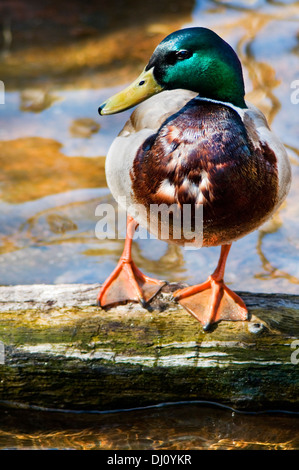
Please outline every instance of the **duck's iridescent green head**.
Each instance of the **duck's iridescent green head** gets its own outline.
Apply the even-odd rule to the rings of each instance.
[[[232,103],[237,106],[244,107],[244,84],[240,61],[231,46],[211,30],[197,27],[185,29],[172,33],[159,44],[150,60],[145,70],[153,69],[153,74],[158,83],[166,89],[184,88],[197,92],[203,97]]]
[[[110,114],[122,111],[139,103],[150,96],[164,90],[179,89],[187,89],[198,93],[201,97],[230,103],[241,108],[245,108],[244,93],[244,83],[240,61],[231,46],[210,29],[196,27],[179,30],[169,35],[158,45],[143,72],[134,83],[125,90],[111,98],[99,108],[100,114]]]

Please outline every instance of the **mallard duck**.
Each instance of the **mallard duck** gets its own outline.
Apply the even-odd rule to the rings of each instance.
[[[202,27],[181,29],[169,35],[158,45],[142,73],[129,87],[105,101],[99,108],[99,115],[107,115],[121,112],[139,104],[111,146],[106,159],[106,172],[107,182],[112,194],[127,210],[127,233],[123,253],[116,268],[102,286],[98,296],[99,305],[103,307],[127,301],[146,303],[161,289],[165,282],[147,277],[137,267],[131,257],[132,238],[138,225],[144,226],[158,238],[162,238],[163,221],[157,216],[153,224],[150,217],[151,207],[164,204],[164,207],[177,207],[184,213],[186,207],[191,208],[191,224],[189,232],[183,230],[183,221],[179,222],[180,236],[174,236],[176,217],[169,217],[170,228],[167,242],[185,246],[193,243],[203,247],[220,246],[221,250],[217,267],[204,283],[177,290],[172,296],[207,329],[214,323],[223,320],[248,320],[248,311],[242,299],[223,283],[226,261],[233,242],[255,230],[271,217],[284,200],[289,190],[291,178],[290,164],[285,148],[270,129],[262,112],[244,100],[245,91],[241,64],[232,47],[214,32]],[[200,241],[194,235],[196,209],[202,209],[202,231]],[[136,213],[136,205],[144,209]]]

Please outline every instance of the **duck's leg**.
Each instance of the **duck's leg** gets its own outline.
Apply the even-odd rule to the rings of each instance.
[[[116,267],[109,277],[105,281],[100,290],[98,296],[98,303],[101,307],[105,307],[129,301],[133,301],[140,302],[143,306],[156,295],[165,283],[164,281],[156,280],[144,275],[136,266],[131,257],[131,249],[133,237],[138,224],[132,217],[128,216],[127,221],[127,230],[124,250]]]
[[[231,245],[222,245],[221,252],[217,267],[213,274],[205,282],[201,284],[185,288],[174,292],[174,298],[190,313],[199,321],[203,324],[205,331],[213,324],[221,320],[230,320],[235,321],[248,319],[248,312],[243,300],[226,286],[223,280],[226,262],[230,249]]]

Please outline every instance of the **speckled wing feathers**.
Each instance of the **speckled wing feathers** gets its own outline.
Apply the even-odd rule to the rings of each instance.
[[[261,111],[248,103],[248,108],[244,109],[236,108],[228,104],[198,98],[195,93],[185,90],[172,90],[155,95],[137,107],[109,150],[106,161],[106,173],[108,185],[116,201],[122,196],[126,202],[126,210],[132,204],[141,203],[148,209],[150,204],[176,204],[180,207],[189,203],[193,208],[202,204],[204,216],[204,245],[208,246],[229,243],[242,237],[257,228],[269,218],[285,198],[290,186],[290,165],[285,149],[277,137],[271,132]],[[170,241],[184,245],[184,239],[173,241],[170,236]],[[148,219],[140,219],[140,224],[148,224]]]
[[[276,202],[278,182],[275,154],[265,145],[254,148],[238,113],[229,107],[203,100],[193,99],[178,112],[167,119],[156,134],[149,136],[137,152],[131,173],[132,185],[135,201],[148,207],[152,204],[176,203],[181,207],[185,204],[190,204],[194,207],[199,204],[203,204],[204,214],[204,245],[217,245],[237,238],[257,227],[264,216],[271,212]]]

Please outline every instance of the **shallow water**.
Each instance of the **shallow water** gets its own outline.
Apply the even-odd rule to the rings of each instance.
[[[29,4],[21,1],[11,9],[8,2],[0,6],[3,31],[0,41],[0,79],[5,83],[5,102],[0,107],[0,284],[102,282],[113,269],[122,251],[123,239],[97,239],[94,229],[99,219],[94,212],[100,203],[114,203],[106,185],[104,170],[105,156],[112,141],[124,124],[130,112],[104,118],[97,115],[97,108],[102,101],[134,79],[143,68],[155,47],[165,35],[176,29],[187,26],[204,26],[213,29],[235,48],[243,65],[248,100],[262,109],[274,130],[286,146],[292,163],[293,181],[288,198],[275,217],[262,228],[234,244],[228,262],[226,279],[232,288],[240,291],[298,293],[299,277],[299,103],[292,102],[293,84],[299,77],[299,1],[256,0],[246,1],[206,0],[137,2],[133,0],[126,2],[64,2],[68,15],[61,15],[59,1],[43,7],[35,0]],[[187,406],[102,417],[68,417],[67,430],[62,416],[15,411],[3,412],[0,421],[0,447],[135,448],[171,448],[175,449],[200,448],[295,448],[296,418],[285,416],[232,416],[230,411]],[[215,269],[219,248],[202,249],[197,252],[185,250],[154,239],[134,241],[133,256],[140,269],[149,274],[170,281],[200,282]]]
[[[4,413],[0,411],[0,449],[62,449],[85,450],[211,450],[297,450],[299,446],[298,417],[286,413],[240,414],[233,410],[209,404],[191,404],[164,405],[145,409],[100,414],[84,413],[64,413],[23,410],[8,410]]]
[[[293,170],[293,185],[286,202],[274,219],[264,227],[234,244],[230,255],[226,277],[233,289],[250,291],[298,293],[299,273],[299,226],[298,183],[299,179],[298,104],[291,103],[291,83],[299,77],[298,58],[299,2],[251,1],[217,1],[206,0],[195,2],[173,2],[166,22],[166,15],[170,2],[161,2],[161,12],[154,1],[152,18],[137,2],[128,2],[127,8],[119,3],[118,14],[92,5],[84,18],[84,9],[76,10],[65,25],[55,9],[39,14],[34,9],[34,3],[14,16],[9,12],[12,42],[3,46],[0,72],[6,86],[5,105],[1,105],[0,158],[2,164],[0,211],[1,224],[0,245],[0,284],[37,283],[102,282],[114,267],[121,252],[123,240],[96,239],[95,226],[99,218],[95,216],[95,207],[105,199],[110,201],[104,174],[104,158],[112,141],[127,119],[129,112],[105,118],[98,117],[97,108],[101,102],[136,76],[161,38],[176,27],[199,25],[212,28],[226,39],[237,51],[243,64],[248,99],[264,111],[273,128],[288,148]],[[157,240],[135,240],[134,257],[141,268],[150,274],[162,277],[169,281],[186,281],[190,283],[201,281],[214,269],[219,252],[218,248],[202,249],[197,252],[182,250]],[[31,14],[36,16],[36,26],[30,34],[27,30]],[[22,12],[28,15],[21,29],[20,22]],[[49,36],[40,38],[42,27]],[[144,23],[136,25],[136,14]],[[96,21],[104,25],[99,31]],[[93,10],[98,15],[91,19]]]

